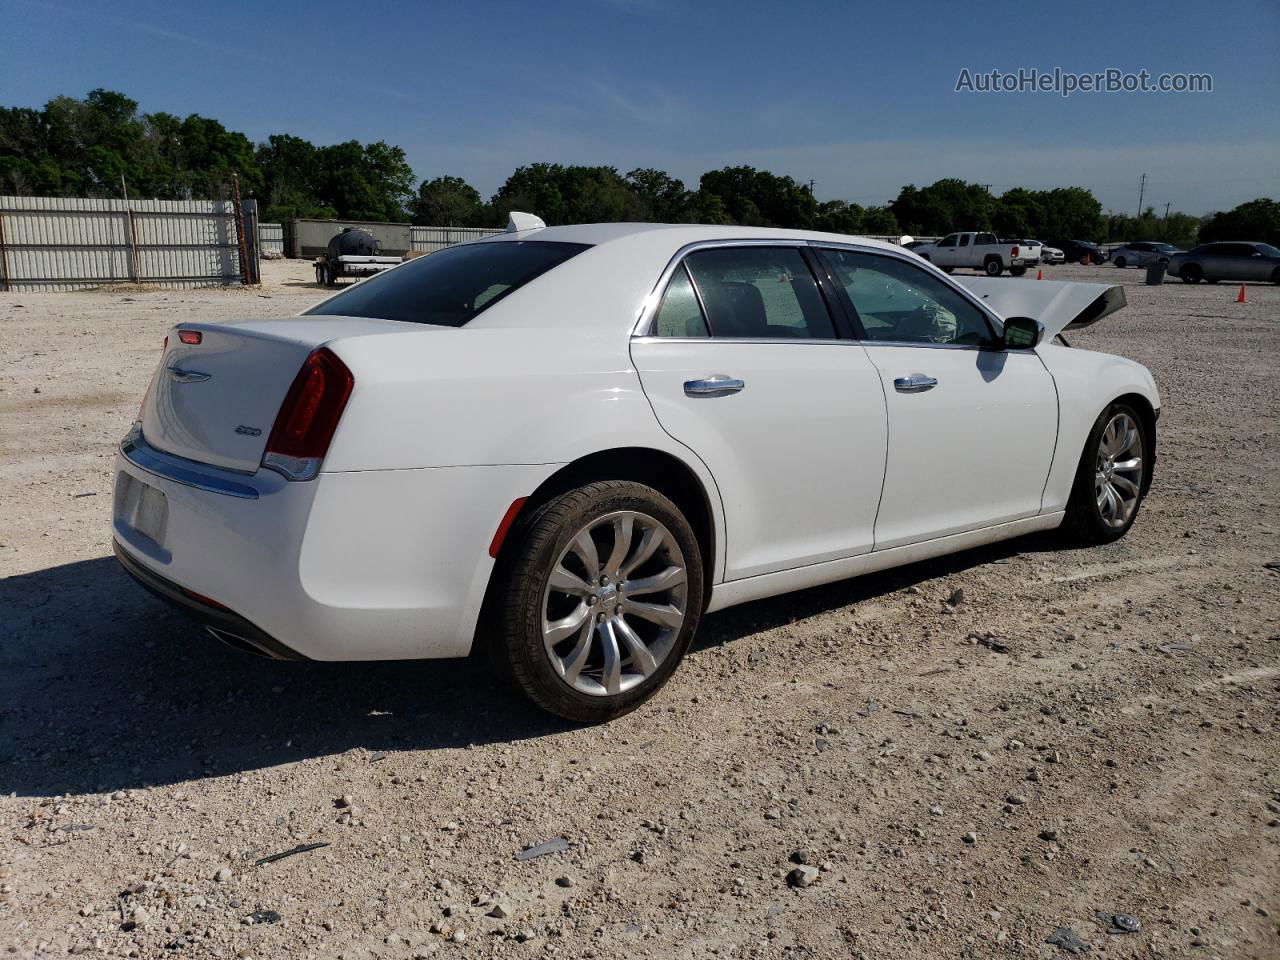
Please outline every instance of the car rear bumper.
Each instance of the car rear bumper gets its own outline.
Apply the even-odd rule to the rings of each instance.
[[[113,540],[113,548],[117,559],[126,572],[151,593],[172,606],[191,615],[204,626],[212,636],[229,644],[272,659],[287,660],[303,660],[308,659],[259,629],[243,617],[215,602],[162,577],[138,561],[124,549],[118,540]]]
[[[182,472],[129,458],[122,449],[116,460],[116,490],[112,524],[117,553],[127,570],[154,592],[194,613],[199,619],[272,656],[320,660],[408,659],[465,656],[469,653],[493,562],[487,548],[510,502],[531,493],[555,466],[490,466],[324,473],[310,482],[290,482],[268,470],[243,475],[182,460]],[[227,494],[217,488],[228,483],[249,487],[257,496]]]

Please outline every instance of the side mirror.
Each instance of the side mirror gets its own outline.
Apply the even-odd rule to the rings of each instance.
[[[1044,326],[1037,320],[1027,317],[1012,317],[1005,320],[1003,331],[1003,348],[1007,350],[1031,349],[1037,346],[1043,338],[1045,330]]]

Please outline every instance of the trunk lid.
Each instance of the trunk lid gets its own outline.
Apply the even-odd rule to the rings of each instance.
[[[147,443],[156,449],[200,463],[252,474],[258,469],[277,413],[294,379],[311,350],[339,339],[367,335],[405,333],[405,325],[390,321],[327,316],[227,323],[184,323],[170,330],[168,346],[153,379],[142,412],[142,432]],[[199,332],[200,344],[185,344],[179,339],[179,331]]]

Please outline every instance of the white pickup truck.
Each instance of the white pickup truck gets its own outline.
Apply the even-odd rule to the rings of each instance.
[[[949,273],[958,268],[982,270],[987,276],[999,276],[1007,269],[1013,276],[1020,276],[1040,262],[1040,246],[1012,241],[1003,242],[992,232],[961,232],[950,234],[935,242],[913,248],[913,252]]]

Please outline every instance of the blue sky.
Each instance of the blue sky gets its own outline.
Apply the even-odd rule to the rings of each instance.
[[[694,185],[703,170],[744,162],[815,182],[818,198],[882,204],[905,183],[955,176],[1004,188],[1086,185],[1111,209],[1134,210],[1140,173],[1148,173],[1146,203],[1199,214],[1260,196],[1280,197],[1280,1],[1130,3],[1044,2],[998,5],[967,2],[676,2],[672,0],[568,0],[536,3],[444,2],[163,2],[159,0],[0,0],[0,104],[38,106],[57,94],[83,95],[97,85],[126,92],[147,110],[210,115],[258,140],[285,131],[319,142],[383,139],[403,146],[419,177],[458,174],[488,196],[517,165],[538,161],[660,167]],[[953,92],[959,72],[1058,67],[1079,74],[1107,69],[1210,73],[1212,94],[978,94]]]

